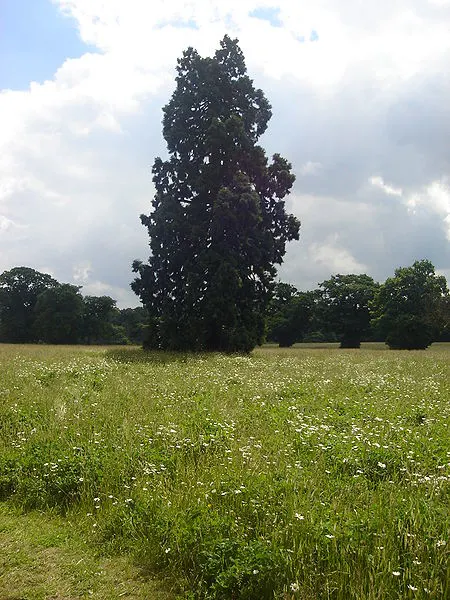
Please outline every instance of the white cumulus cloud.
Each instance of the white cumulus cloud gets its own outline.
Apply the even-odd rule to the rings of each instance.
[[[252,79],[266,92],[275,113],[262,142],[269,153],[280,152],[292,161],[298,179],[288,207],[302,219],[301,241],[290,246],[280,275],[306,290],[334,272],[364,271],[380,278],[390,275],[395,267],[426,255],[445,273],[450,269],[448,191],[450,120],[448,66],[450,59],[450,4],[444,1],[402,0],[356,4],[352,1],[233,0],[225,3],[218,0],[126,0],[53,0],[54,7],[71,19],[82,40],[98,51],[64,61],[49,81],[33,82],[24,90],[1,90],[0,104],[0,271],[22,264],[52,271],[59,280],[82,284],[84,293],[109,292],[125,306],[138,303],[129,287],[132,259],[148,256],[148,241],[138,215],[149,210],[153,192],[150,169],[154,157],[165,153],[161,130],[162,109],[174,88],[176,60],[187,46],[195,46],[204,56],[213,53],[225,33],[239,38]],[[277,9],[277,27],[260,16],[263,9]]]
[[[401,188],[397,188],[392,186],[385,183],[382,177],[378,176],[373,176],[369,178],[369,183],[374,186],[384,191],[388,195],[397,196],[401,197],[403,193]]]

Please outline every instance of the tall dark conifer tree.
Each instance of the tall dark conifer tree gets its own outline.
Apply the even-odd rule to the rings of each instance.
[[[151,255],[148,264],[135,260],[133,270],[139,275],[131,285],[149,311],[150,321],[148,346],[169,349],[248,351],[261,342],[264,331],[264,315],[278,264],[282,263],[286,242],[298,238],[300,224],[294,216],[286,214],[284,200],[295,180],[290,163],[276,153],[269,165],[264,151],[257,143],[271,116],[271,107],[261,90],[254,88],[252,80],[247,76],[244,57],[236,41],[225,36],[213,58],[203,58],[192,47],[185,51],[177,66],[176,89],[164,110],[163,133],[169,152],[169,160],[155,159],[152,178],[156,189],[151,215],[140,217],[150,236]]]

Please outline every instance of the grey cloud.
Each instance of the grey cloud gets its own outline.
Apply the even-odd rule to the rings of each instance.
[[[450,74],[446,72],[415,78],[402,92],[396,103],[389,109],[386,125],[390,141],[398,148],[401,161],[395,156],[392,161],[386,161],[384,165],[385,174],[393,178],[402,179],[403,186],[412,188],[423,183],[450,173],[450,106],[448,100],[450,96]],[[447,62],[450,64],[450,53]]]
[[[340,271],[327,269],[326,265],[315,262],[311,249],[313,245],[327,245],[331,237],[336,236],[336,250],[345,249],[355,261],[366,267],[364,271],[379,281],[383,281],[394,273],[395,268],[411,264],[416,259],[429,258],[437,268],[446,269],[450,262],[450,246],[440,219],[431,210],[420,208],[413,213],[397,197],[389,199],[389,203],[364,202],[336,200],[331,197],[310,196],[293,198],[289,205],[290,209],[300,216],[303,223],[300,240],[289,247],[285,262],[279,272],[281,279],[286,278],[301,289],[314,289],[318,282]],[[382,195],[382,192],[374,192],[373,195]]]
[[[301,241],[289,247],[280,275],[306,290],[330,275],[323,266],[312,263],[309,251],[311,244],[326,244],[330,235],[339,234],[339,243],[360,263],[367,266],[368,273],[378,280],[384,280],[398,266],[410,264],[417,259],[428,257],[441,270],[450,268],[450,246],[442,214],[423,206],[412,212],[405,204],[409,194],[420,192],[432,182],[450,174],[450,111],[448,101],[450,90],[448,75],[438,71],[425,77],[416,77],[399,86],[394,92],[378,90],[370,77],[356,72],[350,73],[335,94],[318,104],[312,92],[291,82],[263,85],[273,105],[274,115],[264,142],[270,153],[278,149],[292,162],[297,173],[301,172],[301,166],[309,161],[319,162],[323,167],[313,176],[298,176],[294,190],[294,199],[287,204],[302,220]],[[403,189],[403,197],[391,196],[371,186],[368,181],[373,175],[381,175],[386,183]]]

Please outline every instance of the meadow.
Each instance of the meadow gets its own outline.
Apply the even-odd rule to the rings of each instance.
[[[117,597],[260,600],[276,598],[287,600],[383,600],[413,598],[450,599],[450,488],[450,345],[441,344],[420,352],[391,352],[381,345],[366,345],[360,350],[339,350],[333,347],[261,348],[247,356],[146,353],[136,348],[29,346],[0,345],[0,524],[10,532],[26,517],[38,531],[40,520],[58,519],[58,527],[70,527],[77,540],[96,550],[92,561],[129,557],[141,573],[165,582],[167,594],[142,596],[117,592]],[[83,589],[81,570],[72,590],[53,598],[103,597],[92,582]],[[2,568],[11,574],[11,565],[3,559]],[[0,599],[6,595],[0,580]]]

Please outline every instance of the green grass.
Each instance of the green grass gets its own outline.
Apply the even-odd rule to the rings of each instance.
[[[74,528],[71,522],[55,515],[48,515],[37,512],[31,512],[25,515],[3,503],[0,508],[0,600],[77,600],[83,598],[95,598],[99,600],[118,600],[124,598],[131,600],[171,600],[174,596],[164,591],[162,583],[144,575],[133,563],[129,557],[101,557],[96,553]]]
[[[360,351],[300,346],[292,349],[263,348],[248,356],[148,354],[134,348],[93,348],[0,346],[0,498],[16,509],[59,513],[58,527],[69,527],[77,538],[73,552],[84,539],[95,542],[95,561],[132,555],[139,568],[171,580],[182,598],[390,600],[408,598],[444,599],[450,596],[449,550],[450,384],[450,347],[442,343],[422,352],[393,352],[380,345],[365,345]],[[70,564],[62,552],[60,565]]]

